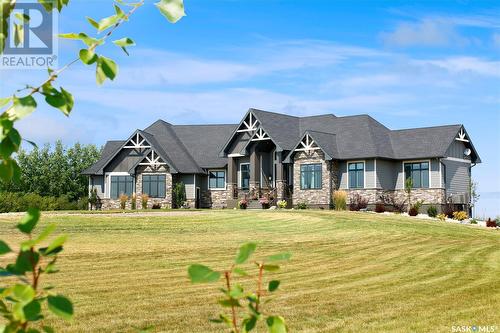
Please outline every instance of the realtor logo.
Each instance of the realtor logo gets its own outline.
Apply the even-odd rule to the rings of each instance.
[[[55,11],[47,12],[41,4],[37,2],[18,2],[15,8],[7,20],[8,36],[3,53],[1,54],[0,67],[4,69],[8,68],[19,69],[46,69],[49,67],[56,67],[57,56],[54,52],[57,50],[56,25],[56,16]]]

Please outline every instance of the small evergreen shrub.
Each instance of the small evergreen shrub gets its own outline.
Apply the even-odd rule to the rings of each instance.
[[[348,209],[347,208],[347,192],[342,190],[338,190],[333,193],[333,202],[335,210],[339,211]]]
[[[281,200],[277,202],[277,204],[278,208],[282,209],[286,209],[288,204],[286,200]]]
[[[468,214],[464,211],[457,211],[453,212],[453,219],[460,221],[462,221],[468,218]]]
[[[119,197],[120,203],[120,207],[123,211],[126,207],[126,201],[127,203],[129,196],[125,194],[121,194]]]
[[[186,199],[185,189],[185,185],[183,182],[179,182],[174,185],[173,192],[173,200],[174,208],[182,208],[183,205]]]
[[[470,223],[473,224],[478,224],[478,223],[476,219],[471,219]]]
[[[382,213],[386,211],[385,206],[383,203],[377,203],[375,207],[375,212],[378,213]]]
[[[428,216],[431,217],[436,217],[437,215],[437,208],[433,205],[432,205],[428,207],[427,212]]]
[[[297,209],[299,209],[303,210],[308,209],[308,205],[307,202],[301,202],[297,203]]]
[[[142,194],[141,199],[141,205],[142,209],[146,209],[148,208],[148,204],[149,196],[146,194]]]
[[[362,209],[366,209],[368,205],[368,200],[357,193],[353,194],[350,199],[350,203],[349,207],[351,211],[358,211]]]

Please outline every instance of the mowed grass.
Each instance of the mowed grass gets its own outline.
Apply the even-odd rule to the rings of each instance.
[[[285,317],[291,332],[450,332],[452,325],[500,325],[500,232],[447,223],[365,213],[318,211],[201,211],[166,213],[162,216],[125,214],[101,215],[62,215],[52,214],[43,216],[41,225],[53,222],[58,223],[58,232],[68,234],[70,238],[59,261],[61,272],[43,280],[44,284],[54,284],[60,292],[69,296],[74,301],[76,316],[71,322],[49,319],[61,332],[135,332],[134,327],[154,326],[156,332],[222,332],[224,327],[207,322],[220,311],[216,301],[218,284],[191,285],[187,277],[187,266],[193,263],[202,263],[221,270],[231,265],[239,245],[248,241],[258,241],[257,257],[287,251],[293,254],[291,261],[283,265],[281,272],[269,275],[282,281],[279,291],[264,308]],[[14,226],[19,217],[0,216],[0,238],[14,245],[21,239]],[[245,280],[245,286],[252,286],[254,281]],[[259,325],[258,332],[264,332],[265,328]],[[0,264],[5,264],[7,259],[1,258]],[[248,270],[255,269],[250,263]]]

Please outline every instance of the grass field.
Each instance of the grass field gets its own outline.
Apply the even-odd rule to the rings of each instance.
[[[134,332],[133,327],[155,326],[157,332],[221,332],[223,327],[207,322],[220,311],[215,303],[218,284],[191,285],[187,278],[187,266],[192,263],[204,263],[214,268],[223,269],[230,265],[240,244],[250,240],[258,241],[257,257],[287,251],[294,256],[275,277],[283,281],[270,307],[286,318],[291,332],[451,332],[451,325],[493,325],[500,329],[500,232],[456,224],[365,213],[314,211],[202,211],[166,213],[162,216],[125,214],[89,215],[44,215],[41,223],[57,222],[59,232],[69,234],[70,238],[58,265],[62,271],[42,283],[55,283],[57,290],[73,298],[76,314],[73,322],[53,321],[54,325],[62,332]],[[14,246],[20,239],[14,226],[19,217],[0,216],[0,238]],[[257,332],[264,332],[263,326]]]

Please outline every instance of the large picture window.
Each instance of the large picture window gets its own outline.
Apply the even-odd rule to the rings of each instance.
[[[250,189],[249,188],[250,176],[250,164],[246,163],[242,163],[240,166],[240,177],[241,177],[240,181],[240,185],[241,189],[246,190]]]
[[[165,198],[166,194],[165,195],[166,187],[166,174],[159,174],[155,175],[151,174],[152,175],[142,175],[142,193],[148,195],[153,198]]]
[[[349,188],[364,188],[364,162],[354,162],[352,163],[348,163],[348,172],[349,184]]]
[[[121,194],[125,194],[130,197],[134,190],[134,178],[129,175],[121,175],[119,176],[110,176],[110,197],[113,199],[118,199]]]
[[[413,162],[411,163],[404,163],[405,179],[411,178],[413,183],[413,188],[429,188],[429,162]]]
[[[322,189],[322,164],[304,164],[300,166],[301,177],[300,180],[300,185],[301,189]]]
[[[212,189],[225,189],[225,171],[209,171],[209,188]]]

